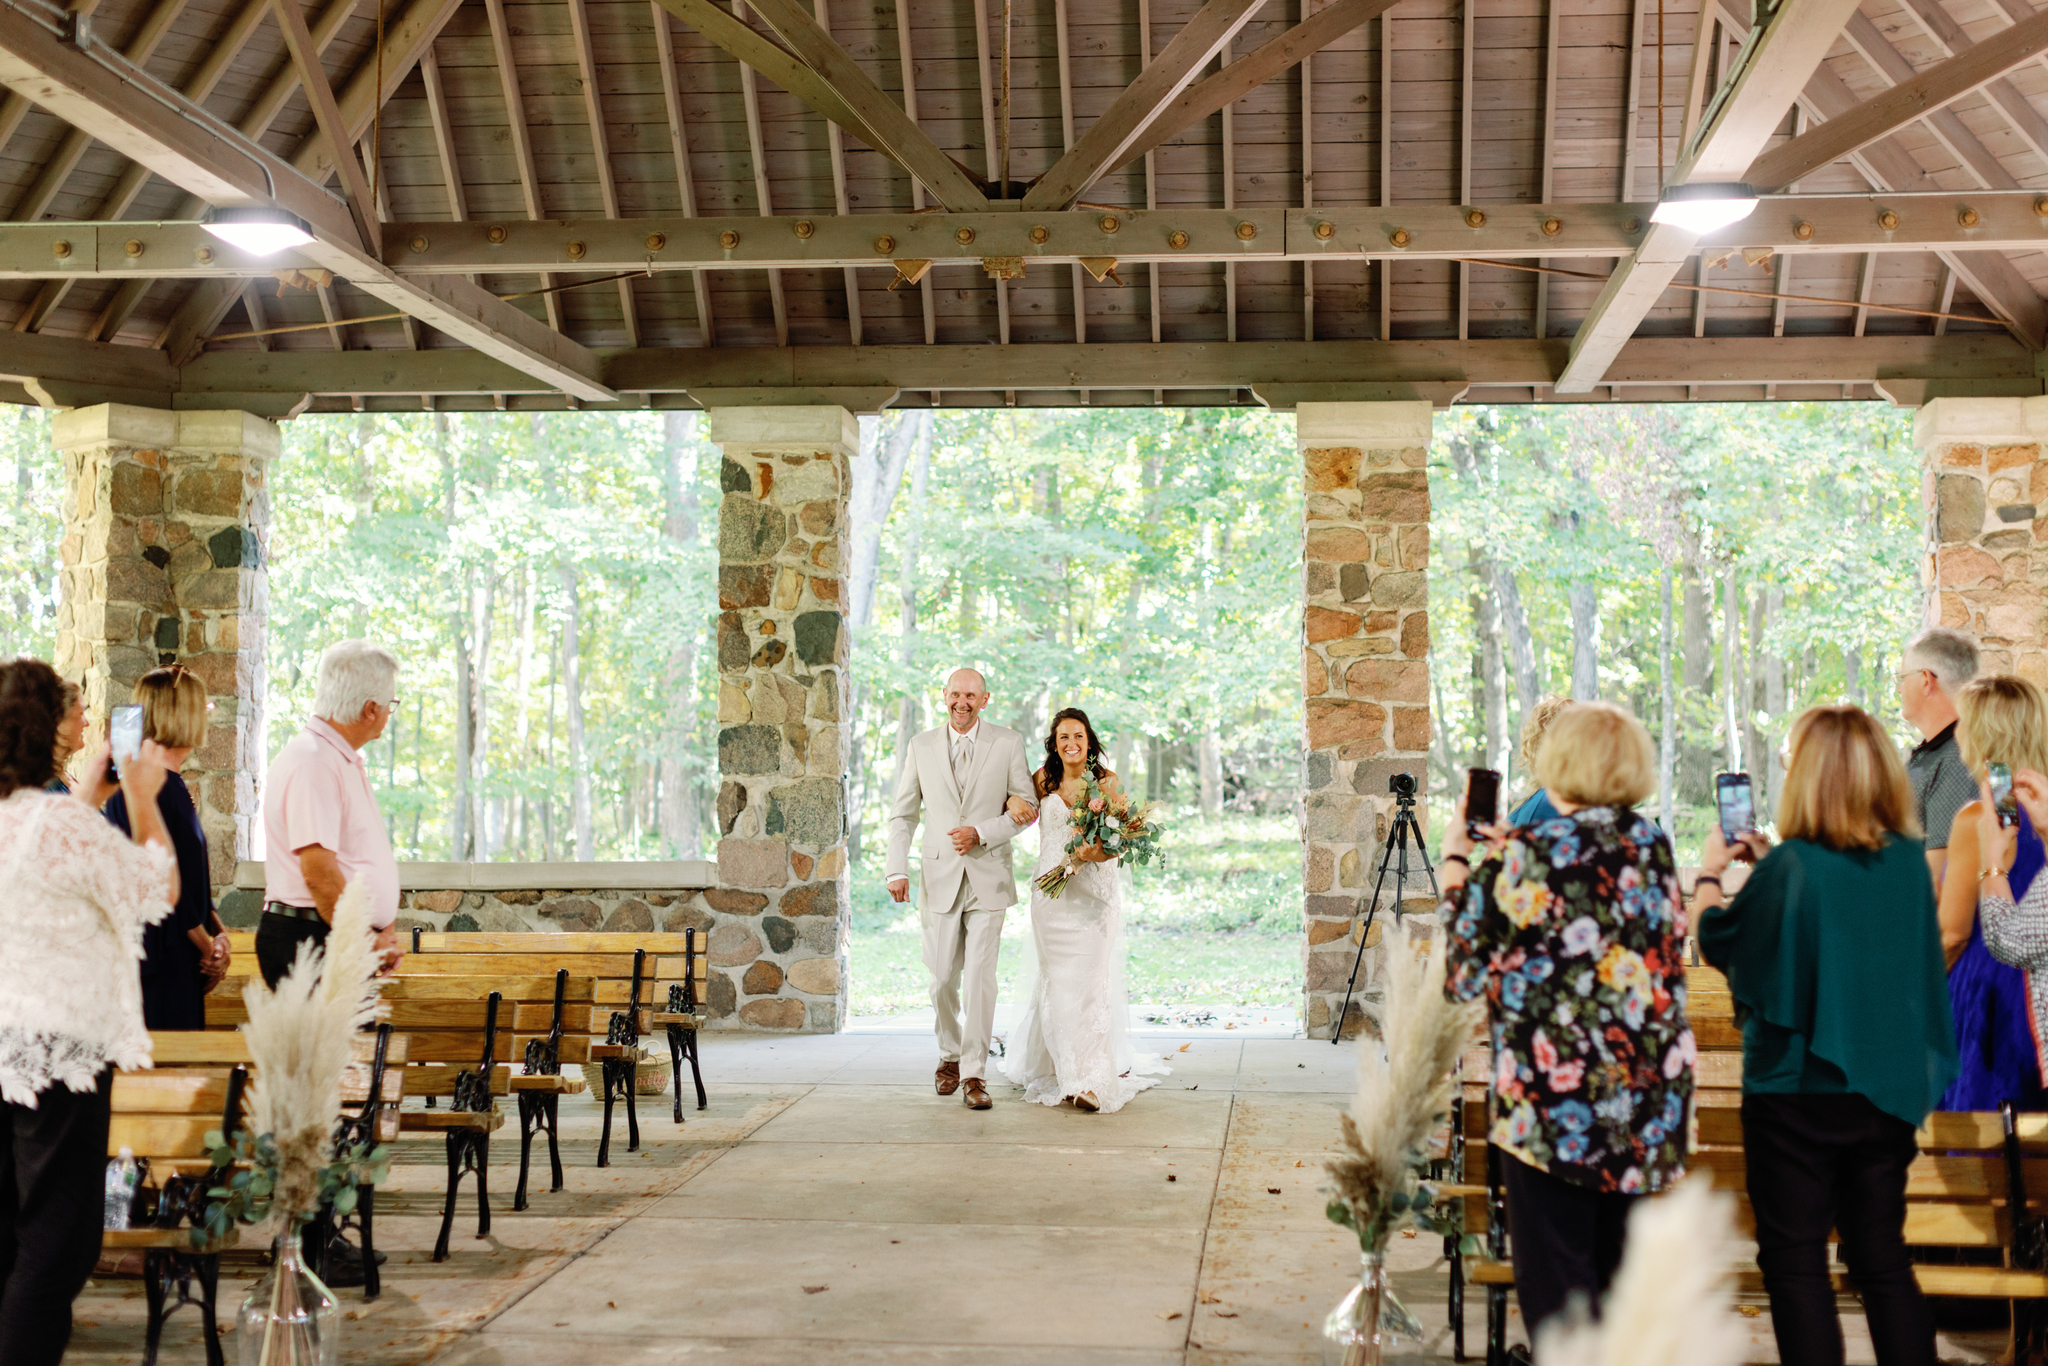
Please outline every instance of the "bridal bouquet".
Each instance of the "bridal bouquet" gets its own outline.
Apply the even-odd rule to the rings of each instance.
[[[1140,866],[1164,855],[1159,847],[1164,830],[1155,817],[1155,803],[1136,808],[1123,793],[1107,793],[1092,776],[1071,812],[1068,839],[1062,861],[1037,879],[1035,885],[1055,899],[1081,866],[1079,851],[1090,845],[1100,845],[1110,856]]]

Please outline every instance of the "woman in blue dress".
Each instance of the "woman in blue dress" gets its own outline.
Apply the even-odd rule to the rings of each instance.
[[[2032,974],[1997,960],[1988,948],[1979,919],[1979,803],[1971,803],[1956,815],[1940,896],[1939,910],[1960,1069],[1936,1107],[1944,1111],[1993,1111],[2008,1099],[2020,1110],[2048,1110],[2042,1040],[2036,1037],[2032,996],[2048,983],[2034,984]],[[1982,781],[1991,762],[2048,773],[2048,695],[2031,682],[2012,675],[1988,675],[1967,684],[1958,697],[1958,744],[1973,774]],[[2013,898],[2020,899],[2048,859],[2040,834],[2022,808],[2008,872]]]

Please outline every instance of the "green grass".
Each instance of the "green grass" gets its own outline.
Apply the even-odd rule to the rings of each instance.
[[[1136,870],[1126,890],[1127,978],[1133,1003],[1172,1005],[1221,1003],[1281,1007],[1298,1003],[1301,971],[1301,882],[1299,838],[1294,818],[1227,815],[1210,821],[1186,810],[1171,816],[1165,838],[1166,861]],[[923,1008],[929,1000],[916,912],[887,900],[877,850],[856,873],[852,896],[851,1007],[854,1014],[886,1014]],[[1014,911],[1007,919],[998,970],[999,989],[1006,999],[1015,999],[1027,917]],[[1013,860],[1021,878],[1034,861],[1036,831],[1019,837]]]

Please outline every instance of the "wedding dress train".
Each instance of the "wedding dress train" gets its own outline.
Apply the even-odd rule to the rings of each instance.
[[[1024,978],[1023,1011],[1001,1064],[1007,1077],[1026,1088],[1024,1099],[1054,1106],[1071,1097],[1092,1093],[1100,1112],[1114,1112],[1170,1071],[1163,1057],[1136,1054],[1130,1042],[1121,897],[1116,863],[1082,863],[1056,899],[1033,886]],[[1056,793],[1046,796],[1039,812],[1040,850],[1033,881],[1061,861],[1068,832],[1069,809]]]

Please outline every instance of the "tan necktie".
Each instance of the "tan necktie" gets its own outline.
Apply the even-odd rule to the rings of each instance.
[[[952,769],[957,785],[964,789],[971,754],[972,742],[971,737],[955,735],[952,748]]]

